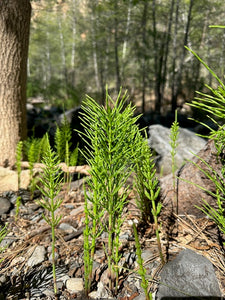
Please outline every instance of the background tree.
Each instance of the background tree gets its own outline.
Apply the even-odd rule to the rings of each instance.
[[[26,92],[27,70],[28,45],[29,39],[30,18],[31,14],[31,6],[29,0],[20,0],[16,1],[12,0],[1,0],[0,3],[0,83],[0,128],[1,132],[0,137],[0,151],[1,149],[0,162],[0,166],[6,166],[14,164],[16,152],[16,146],[20,139],[26,139],[27,130],[26,125]]]

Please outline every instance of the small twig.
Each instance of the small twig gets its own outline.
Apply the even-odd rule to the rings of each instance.
[[[78,173],[86,175],[90,175],[89,173],[90,167],[88,165],[78,166],[69,166],[69,167],[64,163],[60,163],[59,166],[62,170],[64,172],[74,173]],[[45,167],[45,165],[41,163],[34,163],[34,170],[42,171],[40,170]],[[29,168],[29,162],[26,161],[22,161],[21,163],[21,167],[24,168]]]

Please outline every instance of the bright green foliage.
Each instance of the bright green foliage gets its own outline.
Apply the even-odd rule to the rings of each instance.
[[[73,152],[72,151],[73,156],[71,156],[70,149],[72,144],[71,141],[72,135],[72,131],[69,123],[65,115],[62,123],[60,127],[58,125],[56,129],[55,140],[55,146],[57,154],[61,162],[65,162],[68,167],[72,161],[73,162],[77,163],[78,147],[75,148]],[[70,177],[69,172],[67,172],[66,177],[66,182],[69,183]]]
[[[177,111],[175,111],[175,120],[172,125],[171,128],[170,140],[171,150],[172,168],[173,183],[174,201],[174,205],[175,203],[177,208],[176,210],[177,215],[178,213],[178,200],[176,192],[176,182],[175,171],[176,169],[175,156],[177,152],[178,141],[179,131],[179,124],[177,120]]]
[[[193,164],[209,179],[214,183],[215,187],[215,192],[210,191],[207,189],[193,183],[192,183],[212,196],[217,200],[217,209],[212,208],[203,198],[203,208],[198,206],[197,207],[213,220],[217,225],[219,229],[222,233],[225,233],[225,218],[224,214],[225,192],[225,183],[224,179],[225,179],[224,175],[225,171],[225,166],[224,164],[221,171],[222,175],[222,176],[217,173],[206,161],[199,157],[200,156],[194,155],[205,165],[206,169],[201,168],[200,166],[192,161],[192,165]]]
[[[49,139],[48,133],[45,133],[45,134],[39,141],[38,153],[37,160],[36,162],[40,162],[43,158],[44,157],[46,152],[48,151]]]
[[[159,253],[162,263],[164,263],[164,259],[161,247],[161,243],[159,234],[158,217],[161,210],[162,205],[159,201],[157,204],[157,199],[159,195],[160,189],[157,178],[155,175],[156,169],[152,157],[152,155],[146,140],[145,141],[142,137],[138,139],[139,143],[139,150],[138,155],[136,159],[138,162],[135,168],[136,170],[136,184],[137,190],[139,194],[139,199],[138,205],[142,212],[144,220],[147,220],[152,214],[154,221]]]
[[[120,259],[119,250],[119,238],[122,222],[122,213],[124,206],[127,202],[127,190],[125,184],[132,170],[132,161],[135,147],[134,142],[136,133],[138,132],[138,128],[135,124],[137,118],[133,118],[134,109],[131,105],[125,106],[126,100],[126,93],[123,97],[119,94],[115,103],[107,93],[105,107],[101,106],[91,98],[88,95],[82,106],[84,113],[82,113],[81,120],[85,130],[83,137],[87,145],[83,154],[91,168],[90,173],[91,175],[87,182],[90,194],[85,196],[87,202],[88,199],[93,206],[87,206],[86,210],[86,214],[88,213],[88,217],[86,216],[86,224],[92,222],[91,230],[86,227],[85,235],[91,235],[91,241],[88,247],[86,236],[85,251],[90,251],[90,254],[85,253],[85,270],[90,273],[85,275],[85,279],[90,278],[92,269],[89,265],[93,263],[93,259],[96,243],[96,239],[103,229],[108,233],[108,243],[106,251],[108,262],[108,267],[110,282],[110,290],[116,293],[118,288],[118,279],[119,271],[116,267]],[[107,213],[108,219],[103,218],[103,213]],[[84,285],[88,287],[88,283]]]
[[[62,123],[60,127],[58,125],[57,127],[55,137],[55,145],[57,154],[61,162],[65,162],[69,167],[69,157],[70,153],[71,141],[72,133],[70,125],[64,114],[64,118]]]
[[[142,136],[136,123],[138,117],[133,117],[134,109],[130,104],[126,106],[126,92],[122,97],[120,92],[115,102],[113,101],[106,90],[106,101],[105,106],[101,106],[88,95],[82,106],[84,113],[81,114],[81,122],[85,129],[85,133],[80,133],[86,142],[86,146],[83,154],[91,168],[90,173],[91,176],[87,179],[88,194],[85,187],[85,219],[84,242],[85,286],[87,294],[89,293],[91,284],[93,260],[97,239],[103,230],[108,233],[108,242],[107,247],[103,246],[105,250],[108,262],[109,281],[109,288],[116,295],[118,288],[119,270],[118,266],[121,256],[119,252],[120,243],[119,238],[123,221],[122,215],[123,209],[127,202],[128,188],[126,184],[128,178],[132,172],[137,172],[136,180],[137,186],[140,191],[139,205],[146,221],[150,214],[154,214],[154,219],[156,222],[161,206],[158,204],[156,208],[155,202],[159,193],[158,182],[155,176],[155,170],[149,147],[146,140]]]
[[[177,142],[179,134],[179,124],[177,120],[177,110],[175,113],[175,120],[172,125],[171,128],[170,141],[171,149],[172,167],[172,172],[174,175],[176,167],[175,160],[175,156],[177,152],[177,150],[178,142]]]
[[[78,161],[79,149],[79,144],[77,144],[76,148],[71,152],[69,160],[69,165],[72,166],[76,166]]]
[[[0,243],[1,243],[8,233],[7,226],[6,224],[4,227],[0,228]],[[0,253],[4,251],[6,247],[0,247]],[[0,263],[2,261],[0,258]]]
[[[42,161],[45,166],[43,169],[43,173],[40,179],[41,186],[38,186],[38,188],[41,192],[43,196],[43,200],[37,202],[48,211],[49,215],[43,214],[44,220],[51,226],[52,236],[52,262],[53,272],[54,290],[57,294],[56,280],[55,267],[55,240],[56,242],[55,233],[55,229],[59,222],[62,216],[55,216],[55,212],[60,206],[62,202],[62,199],[57,199],[57,195],[59,194],[61,188],[62,176],[62,172],[59,166],[60,161],[58,157],[55,152],[51,148],[48,141],[48,148]]]
[[[160,238],[159,234],[158,217],[161,210],[162,205],[159,201],[157,204],[160,189],[157,177],[155,175],[156,171],[154,162],[151,151],[148,145],[147,140],[143,138],[139,131],[136,135],[135,140],[136,154],[134,159],[135,163],[134,167],[135,175],[135,184],[139,197],[136,202],[138,207],[142,213],[142,220],[145,222],[149,222],[152,215],[154,220],[159,253],[162,263],[164,263],[164,259],[162,251]]]
[[[42,138],[29,138],[25,141],[23,142],[24,146],[24,156],[28,158],[30,174],[30,184],[31,198],[33,198],[34,191],[36,186],[36,181],[34,175],[34,164],[37,162],[41,162],[48,148],[49,139],[48,134],[47,132]]]
[[[205,160],[196,155],[195,156],[204,164],[204,168],[192,161],[192,165],[193,164],[209,179],[214,183],[215,187],[215,192],[191,182],[190,183],[198,187],[217,199],[217,208],[215,209],[212,207],[203,199],[203,207],[197,207],[201,210],[208,216],[215,221],[219,229],[223,233],[225,233],[225,218],[224,214],[225,192],[225,168],[224,151],[225,135],[224,126],[225,112],[224,108],[225,100],[225,86],[218,76],[214,72],[194,51],[186,47],[205,67],[210,73],[217,81],[219,85],[216,89],[209,87],[211,86],[206,85],[210,92],[209,94],[203,93],[197,93],[202,97],[196,97],[190,105],[201,110],[205,111],[210,114],[209,118],[219,127],[216,131],[203,123],[199,122],[204,125],[209,129],[210,133],[209,138],[214,140],[217,151],[217,157],[222,163],[221,175],[216,172]],[[211,26],[214,27],[219,27],[217,26]]]
[[[148,293],[148,281],[146,278],[146,270],[143,264],[143,260],[141,254],[142,254],[141,247],[138,236],[137,229],[134,223],[133,224],[133,228],[135,240],[135,244],[137,257],[137,262],[139,266],[139,268],[138,272],[141,277],[141,281],[142,281],[141,285],[145,293],[146,299],[146,300],[150,300],[152,299],[152,295],[149,291]]]
[[[29,146],[28,153],[28,158],[30,174],[30,184],[31,198],[33,198],[35,188],[36,184],[34,176],[34,164],[37,160],[38,155],[40,150],[40,140],[38,139],[32,139]]]
[[[140,210],[142,214],[142,220],[146,223],[150,221],[152,216],[151,212],[152,208],[152,204],[148,196],[146,196],[146,188],[148,189],[150,186],[152,189],[153,201],[157,200],[158,195],[160,190],[158,186],[158,181],[155,175],[156,171],[154,162],[151,151],[146,138],[144,139],[140,132],[138,132],[135,139],[135,143],[138,148],[134,150],[139,154],[135,158],[135,163],[134,167],[135,175],[135,186],[139,197],[137,199],[137,205]],[[149,181],[147,188],[146,186],[146,181]]]

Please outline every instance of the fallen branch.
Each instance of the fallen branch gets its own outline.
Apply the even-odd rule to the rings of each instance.
[[[78,173],[86,175],[90,175],[89,173],[90,167],[88,165],[78,166],[69,166],[69,167],[64,163],[60,163],[59,165],[62,170],[62,171],[72,173]],[[40,171],[41,169],[45,167],[45,165],[41,163],[34,163],[34,171],[36,170]],[[24,168],[29,168],[29,162],[27,161],[22,161],[21,163],[21,167]]]

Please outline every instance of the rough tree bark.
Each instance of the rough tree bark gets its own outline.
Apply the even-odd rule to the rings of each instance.
[[[27,69],[27,64],[29,37],[31,10],[30,0],[1,0],[0,3],[0,82],[0,153],[0,166],[12,166],[15,162],[15,156],[16,146],[19,140],[26,138],[27,127],[26,116],[26,91]]]

